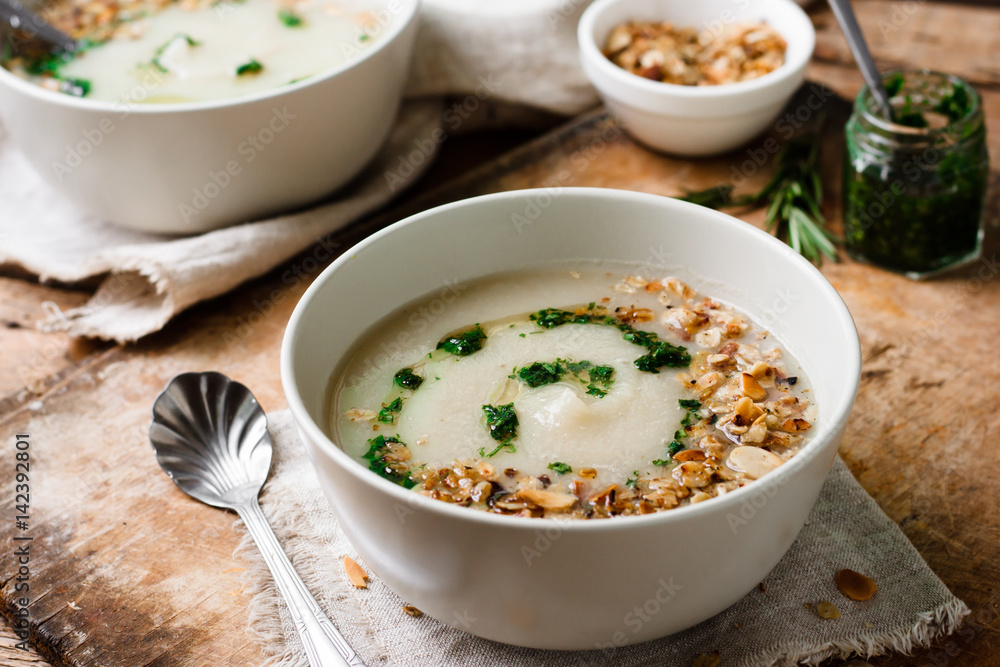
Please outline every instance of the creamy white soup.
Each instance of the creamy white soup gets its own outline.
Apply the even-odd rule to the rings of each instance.
[[[329,71],[363,54],[388,29],[392,19],[385,0],[236,0],[123,3],[85,0],[68,0],[54,5],[46,15],[84,44],[74,55],[12,58],[3,64],[11,71],[52,90],[103,101],[131,103],[190,102],[229,98],[273,89]]]
[[[560,266],[493,276],[467,284],[451,284],[385,318],[364,335],[331,382],[330,425],[332,438],[362,465],[389,480],[431,498],[501,514],[595,518],[657,512],[725,494],[780,467],[802,447],[816,418],[808,384],[798,364],[771,333],[755,325],[747,316],[669,276],[643,275],[630,265],[588,265]]]

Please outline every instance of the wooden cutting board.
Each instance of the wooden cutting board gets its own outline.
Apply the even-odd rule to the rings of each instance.
[[[262,649],[246,631],[246,598],[239,585],[242,562],[232,554],[242,532],[233,516],[201,505],[181,494],[157,468],[146,438],[151,401],[172,375],[186,371],[219,370],[251,387],[267,411],[284,407],[278,376],[278,345],[292,306],[318,271],[314,248],[286,265],[228,295],[189,310],[160,333],[124,348],[73,343],[58,336],[43,339],[17,329],[1,330],[0,452],[0,536],[6,546],[17,536],[31,536],[30,637],[47,659],[58,665],[179,665],[260,665]],[[863,386],[840,450],[859,480],[902,528],[938,574],[974,611],[968,630],[917,656],[919,664],[996,665],[1000,646],[1000,449],[1000,359],[993,350],[1000,319],[1000,284],[997,177],[994,172],[985,261],[940,279],[919,283],[848,261],[824,265],[823,271],[845,299],[858,324],[864,352]],[[763,143],[721,158],[688,162],[651,153],[633,143],[603,111],[598,109],[434,192],[423,193],[400,208],[366,221],[330,240],[345,249],[374,230],[428,206],[488,192],[558,185],[613,187],[668,195],[716,184],[760,150]],[[35,312],[41,299],[78,303],[81,295],[5,279],[0,287],[0,312],[13,322],[18,312]],[[32,484],[29,529],[21,532],[14,522],[13,459],[16,435],[29,434]],[[839,135],[834,118],[843,118],[847,102],[830,97],[831,127],[824,144],[827,217],[839,220]],[[826,83],[849,94],[858,83],[833,61],[845,57],[841,43],[820,40],[820,63],[812,69]],[[0,610],[10,618],[19,606],[12,546],[0,558]],[[993,164],[1000,164],[1000,94],[988,88],[985,96]],[[748,179],[746,190],[765,182],[774,160],[767,159]],[[871,661],[878,665],[912,665],[914,658],[892,656]],[[738,212],[749,224],[760,224],[762,211]],[[977,83],[992,85],[995,73],[979,71]],[[287,281],[288,269],[301,270],[302,280]],[[890,12],[891,3],[870,3]]]

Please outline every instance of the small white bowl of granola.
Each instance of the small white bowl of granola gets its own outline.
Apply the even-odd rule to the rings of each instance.
[[[749,2],[718,0],[687,2],[680,0],[597,0],[583,13],[577,30],[582,68],[609,108],[633,137],[653,149],[685,156],[713,155],[737,148],[768,129],[802,82],[815,45],[815,31],[806,13],[792,0],[756,0]]]
[[[343,530],[373,573],[401,597],[435,619],[488,639],[543,649],[599,649],[646,641],[685,629],[718,613],[745,595],[778,563],[801,529],[833,462],[860,380],[860,347],[851,315],[833,288],[811,264],[775,238],[726,214],[670,198],[618,190],[572,188],[503,192],[426,210],[369,237],[328,267],[305,293],[289,321],[280,355],[283,390],[324,493]],[[640,620],[635,609],[656,609]]]
[[[310,204],[333,192],[360,172],[384,143],[399,108],[416,30],[417,0],[222,1],[56,0],[38,6],[48,19],[77,39],[82,47],[70,55],[20,53],[0,57],[0,114],[8,137],[52,189],[99,218],[150,233],[191,234],[254,220]]]

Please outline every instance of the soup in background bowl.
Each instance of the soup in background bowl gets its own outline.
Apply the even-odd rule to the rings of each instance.
[[[592,649],[653,639],[687,628],[718,613],[748,592],[775,566],[799,533],[831,465],[859,383],[860,353],[856,329],[843,301],[815,268],[778,240],[728,215],[669,198],[617,190],[571,188],[508,192],[471,199],[422,212],[375,234],[341,256],[310,287],[292,314],[283,343],[281,367],[286,396],[323,490],[343,530],[375,574],[404,599],[444,623],[476,619],[462,629],[492,640],[545,649]],[[451,324],[473,325],[480,316],[454,295],[490,276],[550,270],[556,264],[584,274],[586,267],[637,267],[671,277],[733,309],[773,335],[807,379],[815,412],[808,437],[797,453],[760,479],[716,497],[663,511],[587,521],[500,515],[429,498],[377,474],[352,455],[352,445],[331,427],[331,379],[357,359],[359,341],[398,309],[423,299],[425,308],[410,312],[403,326],[382,342],[392,377],[421,345],[455,331]],[[628,615],[667,585],[671,600],[644,624],[627,624]],[[573,306],[534,288],[525,297],[541,309]],[[588,360],[624,372],[632,349]],[[533,362],[563,355],[563,349],[538,350],[528,354]],[[544,447],[545,437],[531,440],[535,452]],[[747,520],[740,511],[747,506],[755,510]],[[428,382],[429,368],[414,370]],[[670,422],[679,406],[666,406]],[[608,448],[627,449],[610,438]]]
[[[346,47],[350,56],[319,71],[310,65],[303,69],[282,65],[273,45],[239,33],[242,25],[265,21],[277,35],[320,28],[320,18],[306,11],[307,0],[300,0],[298,26],[285,26],[274,0],[246,0],[246,6],[224,1],[186,14],[170,3],[148,17],[150,34],[162,18],[184,23],[183,32],[164,32],[118,74],[99,76],[85,68],[115,61],[99,54],[134,46],[131,41],[111,42],[85,51],[79,58],[27,79],[0,66],[0,113],[7,136],[47,184],[85,210],[108,221],[143,231],[170,234],[191,234],[258,219],[306,205],[332,193],[362,170],[385,141],[399,108],[413,44],[419,0],[352,0],[352,7],[371,6],[375,21],[364,19],[332,34],[329,47],[336,56]],[[227,82],[212,99],[213,84],[200,81],[196,75],[212,73],[201,57],[211,52],[218,54],[216,78]],[[204,35],[185,23],[200,12],[218,25]],[[83,97],[58,91],[64,88],[91,91]],[[221,39],[236,45],[227,51]]]

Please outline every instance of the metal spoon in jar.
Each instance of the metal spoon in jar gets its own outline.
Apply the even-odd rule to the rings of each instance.
[[[892,112],[888,95],[885,89],[880,75],[869,50],[863,34],[848,0],[829,0],[829,4],[843,31],[856,61],[869,88],[875,99],[876,105],[884,118],[892,121]]]
[[[0,20],[7,24],[30,40],[35,39],[45,43],[57,51],[71,52],[77,49],[77,44],[72,38],[48,23],[35,13],[27,9],[15,0],[0,0]]]
[[[261,552],[285,600],[313,667],[363,667],[362,660],[324,614],[295,571],[269,526],[257,499],[269,471],[273,446],[266,426],[266,416],[249,389],[219,373],[183,373],[174,378],[155,400],[149,434],[159,465],[183,492],[213,507],[235,510],[240,516]]]

